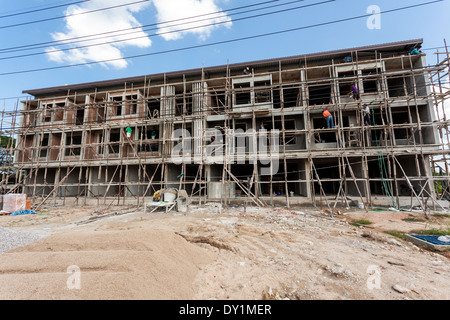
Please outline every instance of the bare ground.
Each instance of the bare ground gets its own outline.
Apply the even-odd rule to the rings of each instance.
[[[408,231],[427,228],[450,228],[449,218],[435,218],[426,222],[401,220],[407,218],[424,218],[420,213],[348,210],[344,215],[331,217],[317,208],[288,209],[284,208],[229,208],[221,210],[213,205],[202,208],[191,207],[189,213],[149,213],[121,208],[110,208],[102,213],[102,208],[92,207],[69,208],[58,207],[42,209],[36,215],[0,216],[0,226],[18,231],[48,231],[52,235],[30,245],[18,248],[0,255],[0,299],[186,299],[191,300],[224,299],[256,300],[265,299],[350,299],[355,300],[384,299],[448,300],[450,296],[450,260],[447,252],[431,252],[382,232],[388,230]],[[80,269],[80,289],[69,289],[68,282],[72,280],[71,265]],[[372,222],[370,228],[353,226],[346,222],[353,219],[366,219]]]

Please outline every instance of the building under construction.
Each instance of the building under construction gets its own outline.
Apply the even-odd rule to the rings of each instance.
[[[298,204],[351,205],[355,201],[368,207],[372,205],[446,207],[448,171],[447,157],[448,127],[444,106],[449,96],[449,54],[446,45],[443,52],[410,54],[422,45],[421,39],[342,50],[219,66],[129,78],[23,91],[33,97],[17,103],[15,111],[3,112],[3,134],[13,138],[4,150],[14,161],[3,161],[2,187],[9,193],[22,192],[37,203],[49,202],[69,204],[142,204],[152,198],[155,191],[171,188],[185,190],[190,202],[220,201],[224,204],[243,201],[260,206],[279,204],[290,206]],[[335,125],[328,128],[322,112],[327,109],[333,115]],[[370,122],[364,121],[363,107],[366,103],[370,110]],[[359,90],[359,97],[351,92],[354,84]]]

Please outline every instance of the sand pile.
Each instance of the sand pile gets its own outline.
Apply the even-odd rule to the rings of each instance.
[[[26,247],[18,248],[3,254],[0,260],[0,299],[189,299],[193,296],[192,283],[202,265],[212,262],[213,258],[206,250],[187,241],[173,232],[140,228],[128,230],[87,231],[73,231],[54,235]],[[79,283],[81,289],[75,289]],[[79,267],[80,273],[76,272]]]

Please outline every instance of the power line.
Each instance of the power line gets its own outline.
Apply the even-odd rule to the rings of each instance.
[[[5,18],[22,15],[33,13],[50,10],[52,9],[69,6],[69,5],[73,5],[90,1],[92,0],[82,0],[84,1],[80,1],[69,3],[58,5],[48,7],[26,11],[16,13],[8,14],[1,16],[0,17],[1,18]]]
[[[72,16],[75,16],[87,14],[96,12],[108,10],[117,8],[136,4],[150,1],[152,0],[139,0],[141,1],[137,1],[125,4],[117,5],[114,6],[97,9],[82,12],[73,14],[69,14],[67,15],[54,17],[26,22],[19,23],[10,25],[0,26],[0,29],[4,29],[9,28],[16,27],[33,24],[44,22],[61,19]]]
[[[174,33],[183,32],[195,29],[204,28],[210,26],[216,26],[216,25],[228,23],[228,21],[222,21],[188,28],[156,33],[154,34],[123,39],[106,42],[68,48],[58,49],[42,52],[26,54],[22,55],[12,56],[0,58],[0,60],[7,60],[11,59],[27,57],[32,56],[52,53],[56,52],[67,51],[85,48],[91,47],[100,46],[133,40],[164,35]],[[328,0],[322,2],[306,5],[280,10],[255,15],[241,18],[234,19],[233,22],[241,21],[260,17],[270,15],[301,9],[308,7],[329,3],[336,1],[337,0]],[[262,9],[254,9],[248,11],[256,11]],[[299,2],[298,0],[293,2]],[[236,14],[242,14],[242,12]],[[141,31],[147,31],[146,29]]]
[[[57,45],[58,42],[62,45],[66,44],[70,44],[72,40],[78,40],[73,42],[75,43],[82,39],[94,37],[109,34],[113,34],[121,32],[126,31],[161,25],[197,18],[233,11],[262,5],[266,4],[281,1],[279,0],[272,0],[270,1],[262,2],[250,5],[242,6],[229,9],[225,10],[218,11],[205,14],[187,17],[163,22],[134,27],[99,33],[60,40],[51,41],[13,47],[7,48],[0,48],[0,52],[11,52],[41,48],[46,47],[49,45]],[[284,5],[306,0],[297,0],[280,5]],[[83,40],[88,41],[101,39],[103,38],[97,38],[93,39]],[[31,47],[37,47],[28,49],[27,48]],[[264,10],[271,7],[266,7]]]
[[[59,66],[42,68],[8,72],[0,73],[0,76],[44,71],[61,69],[73,67],[98,64],[112,62],[127,59],[133,59],[176,52],[182,51],[202,48],[224,44],[250,40],[265,37],[298,31],[323,26],[345,22],[369,17],[374,14],[365,14],[363,15],[326,22],[305,26],[272,32],[256,35],[220,41],[204,44],[155,52],[136,55],[120,58],[115,58],[98,61],[94,61],[69,65],[65,65]],[[434,1],[426,2],[394,9],[386,10],[379,13],[381,14],[385,14],[420,7],[444,1],[445,0],[436,0]]]

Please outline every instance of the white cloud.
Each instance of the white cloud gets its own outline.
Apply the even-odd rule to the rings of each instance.
[[[67,8],[65,22],[66,32],[56,32],[52,34],[52,38],[57,41],[70,43],[71,50],[62,51],[54,47],[46,49],[48,58],[52,61],[59,63],[68,63],[73,64],[113,60],[101,63],[106,67],[126,68],[128,64],[123,57],[122,50],[126,47],[148,48],[153,44],[147,33],[141,28],[142,24],[135,18],[136,13],[143,11],[153,4],[156,10],[156,18],[158,25],[158,34],[166,40],[178,40],[188,34],[193,34],[204,40],[208,38],[214,30],[222,26],[231,27],[231,19],[224,13],[217,12],[222,10],[215,4],[221,0],[155,0],[84,14],[79,13],[136,2],[138,0],[91,0],[79,5],[74,5]],[[125,30],[130,28],[134,29],[115,33],[107,33],[116,30]],[[70,39],[84,37],[75,43]],[[151,24],[152,19],[147,19],[143,24]],[[94,37],[87,37],[96,34],[104,34]],[[190,30],[174,32],[186,28]],[[76,47],[87,46],[83,48]]]
[[[79,14],[87,11],[91,11],[103,8],[116,6],[137,1],[129,0],[91,0],[79,6],[71,6],[67,8],[65,21],[66,23],[66,32],[58,32],[52,34],[52,38],[57,41],[70,41],[72,50],[64,51],[59,50],[53,47],[47,49],[46,51],[50,60],[60,63],[71,63],[69,64],[92,62],[113,59],[113,61],[103,63],[104,66],[112,66],[116,68],[125,68],[127,64],[120,49],[129,46],[144,48],[151,46],[151,41],[145,32],[140,28],[141,24],[137,21],[133,14],[139,12],[149,6],[150,2],[146,2],[105,10],[84,14]],[[137,28],[132,30],[134,34],[124,35],[121,33],[110,33],[93,37],[86,37],[95,34],[100,34],[118,30],[129,29],[132,28]],[[128,38],[139,38],[137,39],[111,43],[110,42],[123,40]],[[76,38],[85,37],[74,43],[70,39]],[[75,48],[81,46],[89,46],[84,48]]]
[[[216,4],[218,0],[154,0],[153,2],[157,10],[157,17],[159,30],[159,34],[166,40],[175,40],[179,39],[185,35],[191,33],[199,36],[202,41],[208,38],[213,30],[222,26],[231,27],[231,19],[224,13],[221,10]],[[180,32],[173,32],[181,29],[190,29]],[[178,20],[178,22],[164,23],[163,22],[173,21]],[[183,23],[183,25],[178,24]]]

